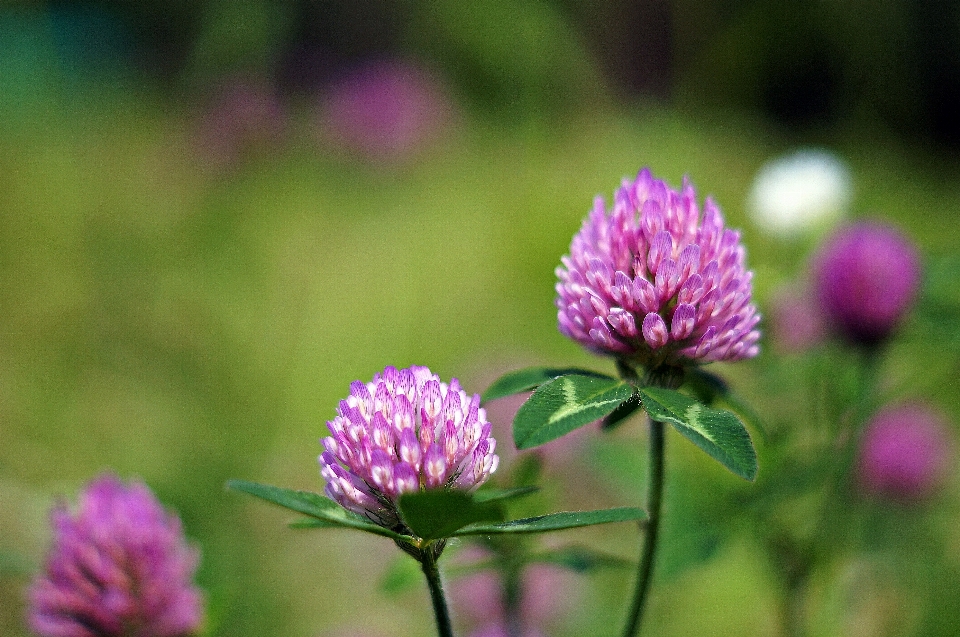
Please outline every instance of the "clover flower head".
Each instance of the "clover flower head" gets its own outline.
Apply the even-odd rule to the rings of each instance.
[[[388,528],[394,528],[400,521],[396,505],[400,494],[427,489],[450,488],[470,491],[483,484],[496,469],[499,462],[491,429],[478,395],[469,396],[461,388],[456,378],[445,384],[425,367],[414,366],[406,369],[386,368],[368,383],[353,381],[348,398],[340,402],[336,417],[327,423],[331,435],[321,440],[325,450],[319,457],[321,474],[326,481],[325,494],[342,506]]]
[[[813,267],[814,284],[823,313],[833,329],[852,343],[871,345],[884,341],[889,337],[910,309],[919,289],[921,272],[919,255],[914,245],[893,227],[874,222],[860,222],[840,230],[824,244],[814,260]]]
[[[884,408],[867,424],[861,439],[856,466],[858,482],[864,492],[902,502],[920,501],[932,495],[943,483],[951,463],[953,442],[944,415],[922,403],[908,403]]]
[[[597,353],[608,355],[653,369],[663,366],[680,367],[713,361],[735,361],[757,355],[760,317],[752,301],[752,272],[745,268],[745,252],[738,232],[725,227],[719,207],[708,197],[701,213],[693,186],[686,179],[680,192],[675,191],[644,168],[633,181],[625,180],[615,195],[612,209],[606,211],[603,199],[598,197],[593,209],[572,241],[570,253],[556,270],[559,331]]]
[[[755,223],[769,234],[785,238],[799,235],[843,214],[849,206],[853,191],[850,170],[840,158],[826,150],[805,148],[800,149],[766,163],[756,175],[748,200],[748,208]]]
[[[198,560],[198,552],[186,544],[179,519],[173,514],[167,513],[145,485],[136,481],[126,485],[113,475],[106,474],[91,482],[81,495],[75,516],[61,506],[52,511],[53,543],[44,569],[29,589],[29,623],[33,631],[44,637],[179,637],[194,633],[202,619],[202,598],[192,579]]]

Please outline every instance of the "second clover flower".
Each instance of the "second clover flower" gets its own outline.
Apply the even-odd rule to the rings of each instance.
[[[339,403],[336,417],[327,423],[331,435],[321,440],[325,450],[319,457],[322,477],[327,481],[326,494],[342,506],[386,528],[396,528],[400,523],[397,502],[401,494],[427,489],[450,488],[471,491],[486,481],[498,466],[495,444],[479,395],[468,396],[460,387],[456,378],[445,384],[427,368],[414,366],[406,369],[387,368],[369,383],[352,382],[349,397]]]
[[[603,199],[599,197],[558,270],[557,303],[559,330],[593,351],[652,369],[749,358],[758,353],[760,315],[752,301],[752,272],[745,268],[745,252],[738,232],[724,227],[721,211],[709,197],[704,203],[702,218],[693,186],[685,179],[681,192],[674,191],[644,168],[633,181],[626,180],[615,194],[613,207],[606,211]]]

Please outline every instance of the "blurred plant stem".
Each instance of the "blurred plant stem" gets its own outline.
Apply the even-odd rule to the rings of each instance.
[[[767,546],[782,581],[781,626],[785,637],[803,637],[808,633],[806,620],[810,580],[815,571],[843,550],[842,539],[849,537],[851,520],[848,490],[863,429],[875,408],[883,348],[879,345],[858,346],[854,352],[845,352],[844,361],[849,363],[853,382],[841,389],[830,401],[833,408],[826,415],[830,424],[830,436],[819,454],[814,454],[804,470],[809,476],[803,483],[818,484],[822,499],[813,516],[815,532],[806,540],[784,536],[769,536]]]

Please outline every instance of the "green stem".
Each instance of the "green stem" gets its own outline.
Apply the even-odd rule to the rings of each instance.
[[[633,637],[638,634],[650,586],[658,537],[664,478],[664,424],[650,419],[650,434],[649,457],[650,461],[647,506],[648,519],[645,525],[646,529],[630,613],[623,633],[624,637]]]
[[[520,637],[522,633],[521,608],[521,571],[522,565],[514,563],[509,566],[504,576],[504,592],[503,596],[504,602],[506,625],[506,630],[508,637]]]
[[[426,577],[432,601],[439,637],[453,637],[453,633],[448,609],[445,598],[432,544],[422,548],[420,561],[423,572]]]

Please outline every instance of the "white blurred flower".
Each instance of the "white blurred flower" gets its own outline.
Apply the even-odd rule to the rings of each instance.
[[[852,179],[846,163],[830,152],[818,149],[800,149],[765,164],[755,176],[747,205],[753,220],[764,232],[784,238],[796,236],[844,215],[852,197]]]

